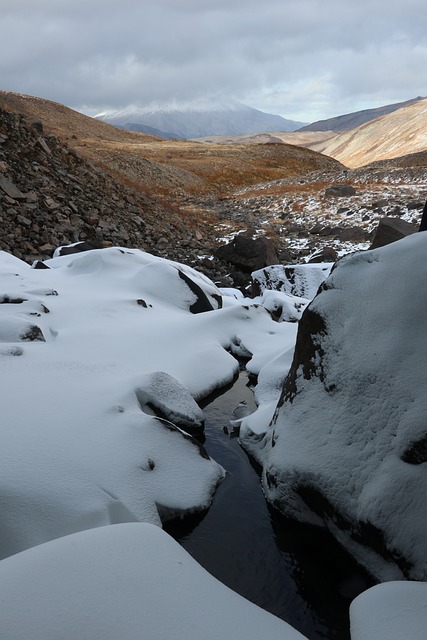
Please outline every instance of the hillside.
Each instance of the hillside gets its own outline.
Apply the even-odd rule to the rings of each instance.
[[[347,132],[340,134],[333,139],[311,145],[310,148],[334,158],[351,168],[363,166],[375,161],[383,160],[420,152],[427,150],[427,99],[423,99],[377,119],[369,122]]]
[[[249,134],[237,136],[208,136],[194,139],[194,141],[205,143],[230,144],[264,144],[270,142],[282,142],[288,144],[304,147],[312,145],[318,142],[324,142],[338,135],[332,131],[305,131],[297,130],[299,131],[282,132],[284,131],[258,133],[254,134]]]
[[[175,202],[189,195],[225,193],[236,186],[249,186],[259,182],[292,177],[319,170],[332,171],[342,168],[336,161],[308,150],[300,149],[283,144],[247,145],[232,147],[228,145],[208,145],[182,140],[165,140],[137,132],[129,132],[81,114],[55,102],[8,92],[0,92],[0,107],[41,121],[45,130],[54,135],[78,152],[85,158],[95,163],[127,186],[142,190],[151,195],[171,197]]]
[[[403,107],[423,99],[419,95],[418,97],[402,102],[386,105],[371,109],[367,109],[315,122],[301,128],[298,132],[323,131],[343,132],[357,127],[365,123],[395,111]]]

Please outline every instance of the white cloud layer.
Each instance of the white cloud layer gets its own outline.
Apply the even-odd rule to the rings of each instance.
[[[333,0],[243,0],[237,4],[218,0],[158,0],[155,4],[144,0],[123,0],[119,3],[97,0],[13,0],[2,0],[2,36],[0,42],[0,88],[52,99],[76,108],[86,107],[95,111],[160,101],[185,100],[206,96],[219,97],[229,96],[258,108],[298,120],[310,121],[427,94],[424,71],[427,65],[427,49],[423,30],[425,10],[424,0],[364,0],[354,3]]]

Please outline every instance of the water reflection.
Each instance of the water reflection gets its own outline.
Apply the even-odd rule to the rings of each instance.
[[[251,409],[255,408],[252,394],[246,385],[248,379],[242,373],[234,386],[205,407],[205,447],[209,454],[227,470],[227,475],[217,492],[212,506],[205,516],[165,527],[197,561],[222,582],[248,599],[288,622],[312,640],[339,638],[343,640],[349,639],[348,607],[351,599],[371,584],[368,578],[328,534],[318,529],[290,522],[268,507],[262,492],[256,465],[252,464],[236,439],[224,433],[224,427],[231,429],[229,419],[233,417],[233,411],[242,401]]]

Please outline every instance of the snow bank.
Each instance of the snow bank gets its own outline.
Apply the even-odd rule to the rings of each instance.
[[[48,269],[36,269],[0,251],[0,361],[1,367],[2,445],[0,449],[0,558],[78,530],[121,522],[143,521],[159,524],[161,519],[208,506],[216,486],[223,476],[222,468],[204,455],[197,443],[167,421],[148,415],[141,409],[150,405],[165,417],[188,427],[203,418],[195,402],[232,380],[240,366],[232,354],[246,353],[256,374],[274,356],[294,344],[296,325],[274,322],[267,310],[244,301],[222,308],[222,295],[211,281],[190,268],[135,250],[112,248],[56,257],[46,262]]]
[[[355,254],[340,260],[301,320],[293,363],[285,383],[275,416],[264,438],[258,429],[240,432],[243,443],[263,465],[263,483],[268,499],[289,516],[326,527],[378,578],[387,580],[405,577],[420,580],[427,578],[426,528],[427,524],[426,476],[427,446],[426,417],[427,395],[427,342],[426,338],[427,298],[424,293],[427,276],[427,234],[421,233],[376,250]]]
[[[273,640],[304,640],[303,636],[286,623],[246,600],[223,585],[204,570],[169,536],[153,525],[137,523],[109,526],[64,537],[23,552],[0,562],[0,613],[2,637],[12,640],[27,638],[34,640],[73,640],[80,638],[87,640],[138,640],[145,638],[152,640],[202,638],[206,640],[221,640],[225,638],[236,640],[258,640],[263,637]]]
[[[417,640],[425,640],[427,633],[427,584],[420,582],[388,582],[371,588],[360,595],[353,601],[350,608],[351,630],[351,636],[352,640]]]

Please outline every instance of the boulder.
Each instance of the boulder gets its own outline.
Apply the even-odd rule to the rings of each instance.
[[[328,196],[341,197],[345,197],[352,196],[356,194],[356,190],[353,186],[345,184],[335,184],[325,190],[325,195]]]
[[[269,290],[282,292],[288,295],[306,299],[312,299],[316,294],[319,287],[328,276],[332,267],[332,263],[318,263],[316,264],[284,265],[270,266],[252,273],[253,289],[254,295],[259,295]]]
[[[414,225],[398,218],[385,217],[380,220],[373,239],[370,249],[375,249],[386,245],[401,239],[417,231],[417,227]]]
[[[247,230],[246,232],[236,235],[231,242],[218,248],[215,253],[217,258],[230,263],[242,271],[248,273],[279,262],[275,247],[273,243],[269,238],[262,236],[254,238],[254,230]]]
[[[188,389],[172,376],[165,372],[159,371],[141,376],[135,389],[136,396],[141,407],[145,412],[147,408],[153,411],[160,417],[170,421],[179,427],[191,433],[197,433],[203,431],[204,423],[204,414],[191,395]]]
[[[335,262],[338,258],[338,254],[336,250],[332,247],[323,247],[320,251],[313,255],[309,261],[308,260],[309,264],[318,263],[323,263],[327,262],[328,263]]]
[[[272,421],[264,436],[241,432],[242,443],[263,466],[263,485],[268,500],[288,517],[327,528],[378,580],[402,579],[427,580],[427,527],[426,476],[427,446],[426,416],[427,396],[427,344],[424,321],[427,316],[427,298],[423,294],[427,277],[427,234],[417,233],[377,250],[354,253],[339,260],[300,320],[293,361]]]

